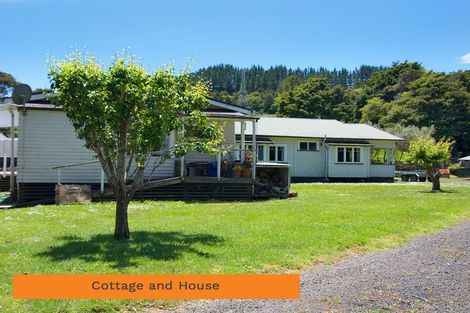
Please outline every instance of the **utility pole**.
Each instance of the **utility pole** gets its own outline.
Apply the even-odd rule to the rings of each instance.
[[[241,78],[240,89],[239,94],[237,99],[236,104],[242,107],[248,107],[248,100],[246,86],[246,69],[242,69],[241,72]]]

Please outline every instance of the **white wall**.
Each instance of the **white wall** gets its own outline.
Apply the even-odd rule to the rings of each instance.
[[[370,177],[394,177],[395,171],[395,165],[377,164],[371,164],[370,167]]]
[[[296,177],[325,177],[325,148],[321,145],[322,139],[314,138],[309,139],[303,138],[303,139],[284,137],[269,137],[273,144],[281,144],[285,145],[287,149],[286,158],[286,162],[291,165],[291,176]],[[369,140],[373,147],[365,146],[354,146],[361,148],[361,162],[357,164],[352,163],[344,164],[336,162],[336,146],[330,146],[328,153],[328,176],[332,177],[351,178],[356,177],[360,178],[377,177],[394,177],[395,165],[370,165],[370,149],[375,147],[380,148],[395,148],[395,143],[391,141],[377,140]],[[317,142],[318,151],[299,151],[299,142]]]
[[[53,183],[57,182],[57,170],[52,170],[51,167],[67,164],[78,163],[95,160],[93,152],[83,147],[83,141],[77,139],[73,128],[63,112],[62,111],[42,110],[28,110],[26,115],[20,114],[19,119],[18,167],[18,183],[31,183],[36,182],[49,183]],[[99,163],[94,163],[80,166],[62,169],[62,183],[99,183],[101,174]],[[155,172],[154,177],[166,177],[173,176],[174,172],[174,160],[168,160]],[[151,167],[145,172],[150,175]]]
[[[355,178],[353,177],[361,178],[365,178],[369,177],[370,153],[370,147],[360,146],[354,146],[354,148],[361,148],[361,163],[337,163],[337,146],[330,146],[328,152],[328,177]]]

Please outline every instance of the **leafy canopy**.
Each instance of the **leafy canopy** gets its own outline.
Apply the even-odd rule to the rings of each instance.
[[[202,111],[208,104],[206,97],[208,89],[204,80],[192,84],[190,71],[186,70],[177,75],[171,67],[148,74],[135,58],[127,57],[116,57],[107,69],[94,58],[76,51],[64,60],[51,63],[49,73],[53,88],[57,96],[53,102],[61,105],[80,139],[84,140],[85,146],[96,153],[109,182],[116,195],[123,193],[125,181],[132,180],[134,185],[128,190],[126,198],[130,199],[143,182],[144,169],[153,164],[154,169],[171,156],[181,156],[192,150],[200,152],[216,153],[222,139],[220,127],[215,123],[209,121]],[[166,146],[166,139],[170,132],[185,129],[185,136],[179,136],[172,147]],[[151,156],[157,151],[162,152],[159,161],[151,162]]]
[[[10,74],[0,71],[0,96],[5,96],[11,88],[15,86],[16,82],[17,83],[14,77]]]
[[[441,167],[442,165],[450,160],[453,141],[446,139],[442,139],[437,141],[431,137],[427,136],[423,136],[415,139],[410,142],[409,147],[409,151],[406,155],[406,159],[411,163],[424,167],[428,169],[434,170]]]
[[[172,66],[149,75],[135,59],[119,57],[106,69],[93,58],[76,52],[70,57],[63,61],[52,63],[49,74],[53,87],[58,95],[54,102],[60,104],[73,125],[79,138],[84,140],[87,147],[110,159],[117,159],[119,140],[125,139],[127,143],[125,147],[127,155],[133,157],[139,166],[143,166],[146,158],[152,153],[163,148],[168,134],[172,131],[180,129],[185,125],[190,125],[185,135],[172,148],[172,152],[177,156],[183,155],[192,149],[202,152],[216,152],[215,147],[220,143],[221,135],[219,127],[214,123],[208,122],[207,117],[201,112],[208,104],[206,99],[207,87],[203,80],[192,85],[189,70],[176,75]],[[125,138],[119,137],[125,134]]]

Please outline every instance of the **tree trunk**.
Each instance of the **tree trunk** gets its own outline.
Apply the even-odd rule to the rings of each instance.
[[[126,240],[130,238],[130,233],[128,223],[128,202],[129,204],[124,190],[124,194],[116,194],[116,214],[115,225],[114,238],[117,240]]]
[[[432,191],[434,191],[441,190],[440,185],[440,175],[435,175],[432,179]]]
[[[117,182],[117,186],[115,186],[116,206],[116,218],[114,238],[117,240],[126,240],[130,238],[130,234],[128,224],[128,206],[129,200],[126,189],[126,164],[125,160],[127,143],[126,139],[127,129],[128,131],[127,121],[125,121],[120,125],[118,148],[118,156],[116,170]]]
[[[440,185],[440,179],[441,173],[438,171],[428,170],[427,173],[431,179],[432,183],[432,191],[436,191],[441,190]]]

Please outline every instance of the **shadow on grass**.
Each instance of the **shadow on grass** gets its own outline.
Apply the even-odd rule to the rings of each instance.
[[[191,253],[206,258],[212,257],[212,255],[201,250],[194,245],[199,245],[213,246],[222,244],[224,241],[222,237],[206,234],[186,234],[179,232],[155,232],[137,231],[131,233],[132,240],[126,241],[115,241],[112,234],[98,234],[88,239],[84,239],[77,236],[71,236],[59,237],[58,240],[65,241],[63,244],[49,247],[46,251],[37,254],[37,256],[49,258],[53,261],[62,261],[72,259],[79,259],[88,262],[103,262],[112,263],[112,268],[123,268],[138,265],[137,259],[145,258],[151,260],[173,260],[182,258],[184,253]]]
[[[453,190],[425,190],[427,191],[423,190],[418,192],[423,193],[436,194],[447,193],[457,193],[457,191]]]

